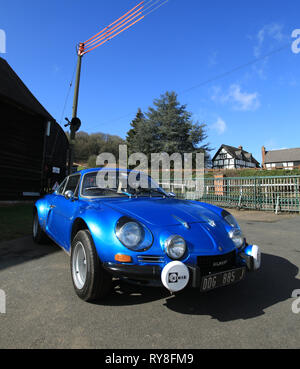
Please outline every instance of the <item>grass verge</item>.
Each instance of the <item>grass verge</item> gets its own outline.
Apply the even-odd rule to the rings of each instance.
[[[32,212],[33,206],[32,202],[27,204],[20,204],[0,205],[0,242],[17,238],[31,234],[32,220]]]

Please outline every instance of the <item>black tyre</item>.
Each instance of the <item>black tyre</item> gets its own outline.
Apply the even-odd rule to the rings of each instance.
[[[40,225],[37,211],[35,211],[33,215],[32,232],[33,241],[39,244],[44,244],[50,241],[49,240],[49,239],[43,230]]]
[[[98,301],[106,297],[110,293],[112,286],[112,277],[108,272],[104,270],[94,245],[92,237],[88,230],[82,230],[77,233],[72,242],[70,265],[73,284],[77,295],[83,300],[89,302]]]

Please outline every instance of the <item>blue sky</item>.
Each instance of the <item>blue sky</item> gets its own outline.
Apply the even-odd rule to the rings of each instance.
[[[195,119],[208,125],[208,140],[216,150],[222,143],[237,146],[241,145],[261,162],[261,146],[265,145],[268,150],[299,146],[300,128],[300,54],[294,54],[291,49],[293,29],[300,29],[300,3],[295,0],[253,0],[249,2],[237,0],[169,0],[169,2],[137,24],[111,41],[84,56],[78,114],[82,121],[82,129],[88,132],[104,132],[125,137],[137,108],[147,109],[156,97],[168,90],[178,91],[180,101],[193,113]],[[75,44],[87,39],[137,4],[138,0],[54,0],[50,1],[32,0],[3,0],[0,15],[0,28],[6,32],[7,42],[7,54],[1,54],[10,64],[38,99],[55,118],[60,121],[67,92],[76,61]],[[285,49],[255,64],[251,64],[221,78],[215,78],[285,45]],[[64,116],[71,116],[73,89]],[[192,86],[202,85],[188,91]]]

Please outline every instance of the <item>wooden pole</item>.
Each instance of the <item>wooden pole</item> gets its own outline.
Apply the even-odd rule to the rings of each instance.
[[[76,77],[74,93],[73,106],[72,115],[72,119],[77,117],[78,102],[79,94],[80,78],[81,74],[82,54],[84,50],[84,45],[85,44],[81,43],[79,44],[78,55]],[[69,153],[69,157],[68,174],[71,174],[72,172],[73,163],[74,159],[74,148],[76,133],[76,129],[71,123],[70,128]]]

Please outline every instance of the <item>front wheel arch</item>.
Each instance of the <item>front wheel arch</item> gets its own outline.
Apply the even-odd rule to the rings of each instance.
[[[89,228],[85,221],[81,218],[77,218],[73,223],[71,231],[70,241],[70,245],[72,245],[72,243],[77,233],[82,230],[86,230],[89,231]]]
[[[71,228],[70,241],[70,246],[68,250],[68,251],[71,255],[73,241],[77,234],[81,231],[87,231],[90,235],[94,244],[94,246],[100,260],[101,259],[102,261],[101,252],[101,246],[103,245],[96,244],[96,240],[94,237],[88,222],[86,222],[83,218],[79,217],[77,217],[74,221]]]

